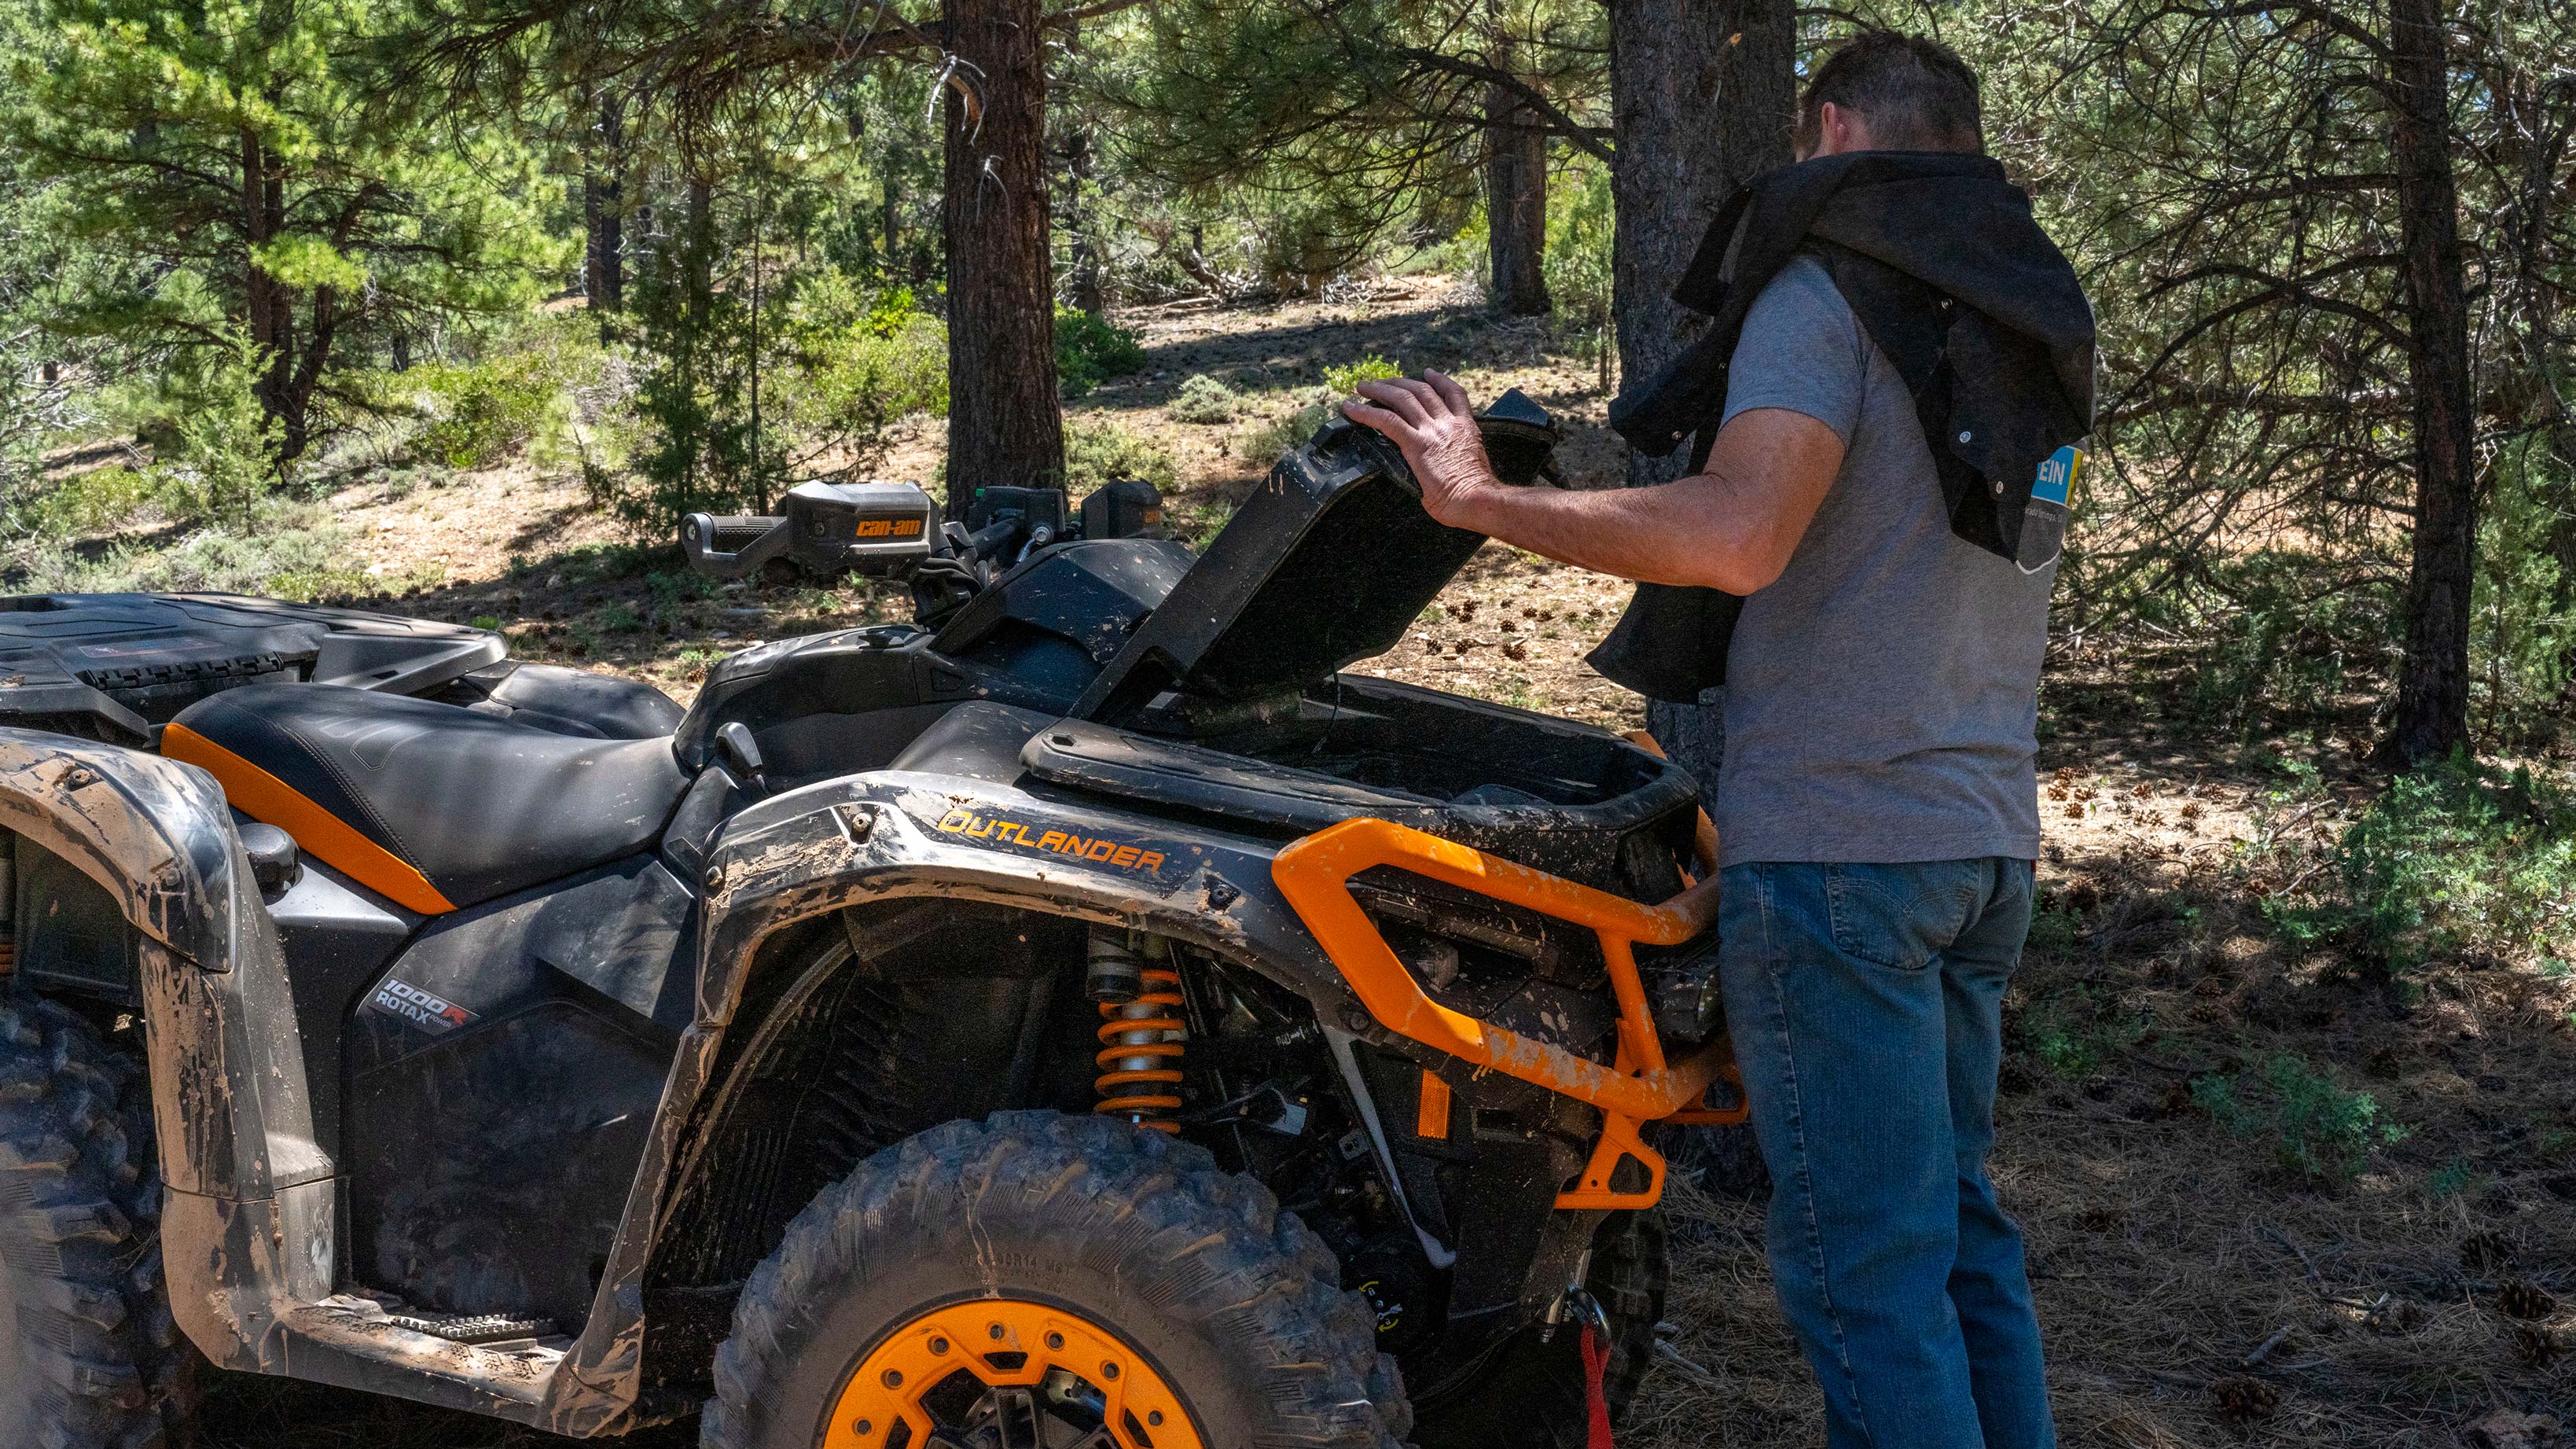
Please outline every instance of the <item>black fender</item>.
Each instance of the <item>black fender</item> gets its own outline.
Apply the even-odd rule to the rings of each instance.
[[[1280,980],[1362,1038],[1403,1045],[1376,1025],[1270,879],[1274,847],[1258,839],[1105,809],[1096,803],[1037,797],[989,780],[885,770],[813,785],[759,802],[731,819],[708,848],[699,883],[704,894],[697,996],[588,1324],[557,1378],[546,1419],[558,1433],[598,1433],[640,1398],[644,1355],[643,1283],[662,1224],[701,1144],[691,1139],[729,1033],[736,1025],[761,945],[784,930],[856,906],[929,897],[1035,908],[1055,915],[1153,932],[1186,942]],[[1066,840],[1042,848],[1051,831]]]
[[[181,1329],[213,1362],[226,1367],[285,1371],[279,1324],[293,1306],[329,1295],[336,1259],[333,1162],[314,1142],[304,1060],[278,938],[219,786],[204,770],[134,749],[0,727],[0,825],[60,857],[108,891],[139,938],[142,1015],[165,1200],[162,1234],[174,1313]]]

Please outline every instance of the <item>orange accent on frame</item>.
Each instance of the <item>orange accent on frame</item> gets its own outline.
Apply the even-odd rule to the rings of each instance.
[[[1447,1140],[1453,1094],[1446,1082],[1436,1074],[1426,1069],[1422,1071],[1416,1133],[1417,1138],[1429,1140]]]
[[[162,730],[161,751],[163,756],[202,767],[216,778],[231,805],[258,820],[285,830],[302,850],[406,908],[424,914],[443,914],[457,909],[417,869],[262,768],[184,726],[171,723]]]
[[[1559,1194],[1558,1208],[1644,1208],[1659,1200],[1665,1171],[1661,1157],[1637,1138],[1637,1124],[1696,1109],[1732,1057],[1724,1040],[1667,1065],[1635,965],[1633,945],[1677,946],[1697,936],[1716,917],[1717,881],[1713,874],[1659,906],[1650,907],[1491,856],[1445,839],[1379,819],[1361,818],[1334,825],[1290,844],[1274,859],[1273,880],[1377,1022],[1411,1041],[1590,1104],[1605,1113],[1604,1137],[1578,1188]],[[1351,877],[1378,865],[1391,866],[1595,930],[1619,1008],[1615,1062],[1609,1067],[1450,1009],[1431,999],[1392,951],[1347,887]],[[1649,1185],[1639,1192],[1613,1192],[1607,1183],[1621,1156],[1634,1158],[1648,1171]]]

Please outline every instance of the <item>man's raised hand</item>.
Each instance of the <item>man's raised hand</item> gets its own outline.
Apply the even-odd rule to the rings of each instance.
[[[1343,412],[1353,421],[1380,432],[1396,443],[1421,488],[1425,509],[1436,520],[1453,526],[1474,527],[1466,520],[1478,498],[1501,486],[1491,469],[1468,398],[1456,381],[1439,371],[1426,369],[1421,378],[1363,382],[1356,389],[1365,402],[1344,403]]]

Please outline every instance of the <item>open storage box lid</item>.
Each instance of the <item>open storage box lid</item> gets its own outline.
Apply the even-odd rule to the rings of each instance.
[[[1411,623],[1486,539],[1484,535],[1439,524],[1422,507],[1419,488],[1394,445],[1372,430],[1335,418],[1307,444],[1288,453],[1079,699],[1072,717],[1124,725],[1165,692],[1203,701],[1240,702],[1289,695],[1398,644]],[[1525,483],[1538,476],[1554,438],[1548,414],[1514,390],[1482,416],[1490,456],[1506,482]]]

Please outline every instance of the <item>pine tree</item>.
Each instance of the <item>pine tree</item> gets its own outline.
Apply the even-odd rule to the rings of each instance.
[[[57,182],[71,227],[140,268],[66,301],[58,326],[117,339],[163,359],[248,338],[258,355],[254,390],[281,464],[303,454],[335,407],[363,406],[346,377],[372,360],[374,344],[396,330],[425,333],[445,319],[519,309],[566,252],[538,226],[527,157],[491,135],[470,133],[370,102],[369,63],[359,42],[372,28],[367,0],[215,0],[166,6],[149,0],[44,0],[38,17],[42,46],[15,61],[16,98],[0,124],[31,174]]]

